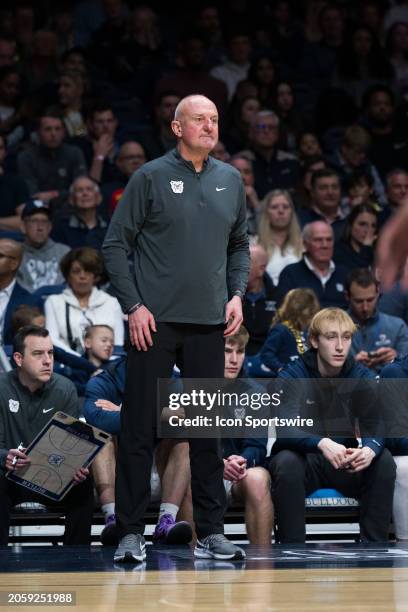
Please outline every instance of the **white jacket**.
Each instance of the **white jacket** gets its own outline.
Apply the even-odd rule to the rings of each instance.
[[[77,299],[70,288],[66,288],[61,294],[52,295],[47,298],[44,305],[46,321],[46,326],[55,345],[71,353],[80,354],[71,348],[68,341],[67,318],[67,304],[69,305],[68,309],[69,323],[73,340],[77,343],[79,351],[84,349],[83,334],[89,320],[89,324],[106,324],[113,328],[115,345],[123,346],[124,340],[124,326],[123,315],[118,300],[104,291],[94,288],[90,296],[88,306],[85,310],[81,308]]]

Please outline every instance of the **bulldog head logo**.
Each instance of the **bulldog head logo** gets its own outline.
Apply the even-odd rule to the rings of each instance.
[[[176,193],[183,193],[184,185],[183,181],[170,181],[170,184],[173,192]]]

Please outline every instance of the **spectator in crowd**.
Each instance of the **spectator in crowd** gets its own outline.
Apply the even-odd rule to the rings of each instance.
[[[308,224],[315,221],[324,221],[331,225],[336,239],[340,237],[344,229],[345,222],[343,213],[340,206],[341,202],[341,190],[340,179],[337,173],[333,170],[328,168],[314,172],[311,178],[311,192],[312,200],[310,208],[299,211],[298,215],[301,226]]]
[[[303,250],[303,244],[301,232],[295,211],[292,199],[288,191],[280,190],[273,190],[266,195],[263,202],[259,223],[258,241],[267,252],[269,258],[266,270],[276,286],[278,284],[281,271],[289,264],[298,262],[302,258]]]
[[[322,157],[318,156],[316,157],[309,157],[302,162],[300,170],[300,180],[293,197],[298,211],[299,216],[301,216],[303,208],[308,209],[312,207],[313,200],[312,191],[312,178],[315,172],[327,168],[325,160]]]
[[[309,0],[305,5],[303,29],[305,40],[309,43],[315,43],[320,41],[322,35],[319,20],[319,16],[322,9],[327,3],[326,0]]]
[[[362,106],[365,113],[366,124],[371,136],[371,145],[368,153],[368,157],[380,174],[383,181],[389,172],[396,168],[407,168],[408,140],[407,132],[397,119],[395,95],[388,86],[376,85],[366,91],[363,98]]]
[[[61,217],[55,221],[52,232],[52,236],[53,240],[67,245],[72,248],[85,246],[92,247],[98,250],[101,248],[107,228],[107,223],[97,212],[102,201],[102,197],[99,186],[93,179],[87,176],[80,176],[73,181],[70,190],[70,196],[69,201],[73,210],[69,217]]]
[[[49,203],[52,208],[60,207],[66,202],[69,188],[75,178],[86,173],[86,163],[82,153],[77,147],[64,143],[65,133],[64,124],[60,115],[51,110],[44,111],[39,120],[38,129],[39,144],[33,144],[18,155],[18,173],[27,183],[31,197],[37,198]]]
[[[24,207],[21,215],[25,239],[23,245],[23,257],[18,270],[17,279],[21,286],[32,293],[43,286],[63,284],[64,280],[60,271],[60,262],[63,256],[70,250],[69,246],[55,242],[49,237],[52,230],[51,211],[41,200],[29,200]]]
[[[82,150],[84,156],[89,170],[89,176],[94,179],[97,183],[105,183],[115,178],[115,160],[119,147],[117,136],[118,121],[111,105],[107,102],[102,100],[95,103],[86,113],[86,119],[87,135],[72,138],[71,142]],[[85,171],[80,174],[86,174]]]
[[[219,9],[217,5],[211,1],[205,2],[199,6],[195,20],[195,27],[203,40],[206,48],[206,64],[212,66],[217,65],[225,56],[225,49],[224,36],[221,22]]]
[[[114,181],[108,183],[102,186],[103,201],[100,212],[105,219],[111,217],[115,209],[132,174],[147,161],[145,150],[140,143],[133,141],[127,141],[121,145],[116,161],[117,171],[117,175]]]
[[[214,147],[211,152],[211,156],[220,161],[227,162],[229,162],[231,156],[230,155],[224,144],[221,140],[218,140],[218,141]]]
[[[86,134],[86,126],[83,114],[83,105],[86,86],[85,79],[81,72],[69,71],[65,71],[60,74],[58,94],[67,137],[82,136]]]
[[[400,208],[406,204],[408,193],[408,172],[401,168],[395,168],[388,173],[386,177],[386,193],[388,204],[381,212],[379,216],[379,222],[381,226]]]
[[[385,45],[388,57],[392,65],[394,72],[394,88],[402,95],[406,94],[408,87],[408,24],[405,22],[396,22],[388,29]]]
[[[29,49],[27,54],[22,63],[22,75],[28,92],[31,93],[37,92],[40,88],[44,87],[57,78],[57,38],[55,33],[47,30],[38,30],[33,33],[32,39],[29,43]]]
[[[169,72],[164,73],[156,85],[155,97],[160,96],[161,92],[172,90],[181,98],[189,95],[193,92],[197,92],[213,100],[219,111],[221,118],[225,115],[228,102],[228,92],[225,83],[211,76],[205,66],[205,50],[204,43],[200,35],[195,32],[190,30],[179,37],[178,42],[178,49],[181,61],[181,66]]]
[[[307,96],[306,107],[308,110],[314,106],[321,93],[329,87],[332,76],[337,64],[339,54],[344,38],[344,14],[340,7],[333,4],[323,3],[318,13],[318,25],[320,32],[319,40],[308,43],[304,47],[298,70],[298,77],[304,84],[307,89]]]
[[[226,128],[223,132],[223,136],[225,140],[227,147],[231,152],[235,153],[249,148],[249,134],[250,128],[254,115],[261,110],[260,103],[257,97],[250,96],[246,96],[242,98],[235,96],[231,102],[230,108],[228,113],[229,121]]]
[[[385,85],[391,83],[393,76],[393,69],[378,40],[370,28],[361,24],[354,27],[352,32],[346,35],[339,53],[337,68],[333,76],[332,83],[335,87],[339,87],[352,96],[355,101],[359,106],[364,93],[368,87],[381,83]]]
[[[13,66],[16,64],[17,56],[16,42],[14,38],[9,38],[4,35],[0,35],[0,67],[7,66]]]
[[[298,140],[298,144],[297,148],[299,157],[302,163],[306,163],[310,159],[314,160],[317,158],[322,158],[322,149],[320,143],[316,134],[312,132],[305,132],[299,136]]]
[[[17,273],[22,260],[23,252],[22,245],[14,240],[4,238],[0,240],[0,333],[2,344],[12,344],[13,337],[11,323],[12,312],[20,305],[23,304],[34,306],[40,306],[40,300],[32,295],[17,282]]]
[[[374,250],[373,246],[377,237],[378,225],[378,217],[376,212],[371,204],[360,204],[354,207],[346,219],[346,223],[342,237],[335,247],[333,260],[337,264],[344,266],[349,269],[358,268],[371,267],[374,259]]]
[[[159,518],[153,537],[154,541],[169,544],[177,544],[188,543],[192,537],[192,530],[190,524],[192,520],[188,443],[182,440],[160,440],[155,450],[155,462],[152,468],[151,479],[151,501],[160,501]],[[122,358],[108,366],[105,370],[94,377],[87,383],[83,411],[87,422],[116,436],[120,434],[120,411],[124,396],[126,369],[126,359]],[[109,443],[95,460],[92,469],[98,494],[105,520],[105,527],[101,534],[102,543],[106,545],[116,545],[118,540],[115,511],[115,477],[116,455],[114,445]],[[161,479],[158,483],[157,471]]]
[[[258,233],[258,219],[261,206],[259,199],[254,187],[254,177],[252,161],[245,156],[237,154],[231,157],[229,161],[241,174],[241,175],[245,188],[247,207],[247,215],[248,233],[253,235]]]
[[[227,52],[227,59],[222,63],[211,70],[210,74],[214,77],[224,82],[227,88],[229,101],[233,98],[238,82],[246,79],[250,66],[251,50],[252,52],[251,40],[247,32],[236,30],[229,33],[226,40]]]
[[[277,148],[277,144],[279,140],[279,120],[277,116],[273,111],[266,110],[259,112],[254,116],[250,131],[250,136],[251,148],[254,153],[254,165],[255,187],[259,197],[263,198],[272,188],[283,189],[291,189],[297,183],[299,171],[299,164],[294,156]]]
[[[352,125],[346,129],[340,141],[339,148],[335,149],[333,153],[326,158],[328,165],[338,172],[344,192],[347,180],[351,173],[358,171],[365,171],[371,174],[374,181],[374,189],[379,202],[384,206],[386,202],[384,188],[382,182],[376,168],[372,165],[367,156],[371,141],[369,133],[363,128],[357,125]]]
[[[4,167],[7,152],[6,145],[6,141],[4,137],[0,135],[0,200],[1,204],[0,211],[0,231],[6,231],[19,232],[21,228],[21,211],[29,196],[27,185],[21,177],[10,174]]]
[[[267,55],[259,55],[252,63],[248,72],[248,78],[249,82],[256,86],[257,96],[259,100],[262,108],[273,108],[277,78],[277,70],[271,58]]]
[[[87,247],[83,247],[72,250],[63,257],[60,265],[63,276],[68,285],[61,294],[52,295],[47,298],[45,305],[46,324],[55,345],[67,351],[82,354],[85,348],[84,339],[84,332],[89,325],[102,324],[109,325],[114,331],[116,346],[123,346],[124,340],[124,324],[121,310],[117,299],[96,287],[100,281],[104,271],[101,255],[94,249]]]
[[[331,306],[346,307],[344,288],[347,271],[344,267],[335,265],[333,261],[334,237],[332,226],[323,221],[315,221],[304,226],[302,234],[305,252],[302,260],[285,267],[281,273],[277,290],[277,301],[279,305],[288,291],[295,288],[308,288],[313,289],[322,307]]]
[[[0,394],[0,410],[2,417],[0,464],[3,469],[0,475],[0,544],[7,546],[9,534],[10,510],[12,506],[25,501],[44,503],[46,499],[47,506],[54,506],[54,501],[8,480],[3,470],[18,472],[30,464],[31,460],[24,452],[26,448],[47,423],[54,411],[59,410],[77,419],[80,415],[77,395],[73,383],[66,378],[53,373],[53,345],[47,330],[36,326],[27,326],[19,331],[14,340],[14,350],[13,357],[17,368],[1,375]],[[63,503],[65,510],[65,525],[64,544],[79,545],[89,545],[93,515],[93,488],[88,469],[80,467],[74,475],[75,486],[64,496]],[[11,403],[10,397],[14,398],[12,419],[10,419]],[[22,440],[25,446],[21,451],[18,447]]]
[[[307,432],[299,428],[296,438],[292,428],[279,428],[277,440],[274,445],[270,468],[272,479],[272,496],[276,512],[278,538],[281,543],[303,543],[305,539],[305,497],[319,488],[334,488],[347,496],[360,499],[360,537],[363,542],[387,542],[392,509],[395,477],[395,465],[388,450],[384,448],[384,440],[376,435],[374,423],[378,423],[378,403],[375,389],[368,384],[358,392],[351,393],[333,406],[334,398],[337,394],[332,385],[323,388],[315,378],[370,379],[375,376],[366,368],[348,356],[356,327],[348,314],[337,308],[328,308],[322,310],[314,316],[309,329],[309,340],[311,348],[279,374],[283,390],[282,400],[278,410],[279,416],[290,418],[295,415],[313,419],[313,426],[307,428]],[[362,440],[360,449],[355,430],[355,419],[358,419]],[[307,380],[302,384],[294,384],[297,379],[311,379],[309,384]],[[341,423],[340,429],[334,425],[339,418]]]
[[[158,96],[154,106],[154,115],[152,119],[152,126],[150,128],[145,128],[137,134],[140,143],[143,148],[148,159],[154,159],[165,153],[176,146],[176,141],[173,133],[171,129],[171,123],[176,107],[180,100],[180,96],[171,90],[164,91]]]
[[[276,296],[276,290],[270,277],[266,272],[266,267],[268,259],[266,250],[259,244],[250,245],[250,254],[251,262],[247,288],[243,301],[243,318],[245,327],[249,333],[249,340],[246,346],[246,354],[250,356],[258,353],[265,340],[270,327],[273,316],[275,312]]]
[[[291,84],[285,81],[282,81],[277,84],[274,108],[275,108],[280,121],[280,139],[278,144],[280,148],[295,155],[297,154],[297,142],[304,129],[304,121],[297,109],[295,103],[295,98],[293,88]]]
[[[402,319],[380,312],[377,307],[379,296],[378,283],[373,273],[365,268],[357,268],[350,273],[346,285],[346,293],[352,318],[358,325],[358,330],[354,335],[350,353],[356,361],[377,372],[385,365],[391,362],[398,356],[405,356],[408,352],[408,327]]]
[[[86,54],[84,49],[80,47],[74,47],[73,47],[64,52],[60,57],[59,60],[61,72],[73,72],[80,73],[86,81],[88,77],[88,71],[86,58]]]
[[[115,340],[113,328],[108,325],[101,324],[87,326],[84,335],[84,354],[87,360],[99,369],[109,362],[113,354]]]
[[[273,509],[270,491],[270,478],[268,472],[263,466],[266,456],[267,438],[243,437],[239,438],[223,438],[222,447],[224,462],[224,482],[228,503],[237,503],[244,504],[246,531],[250,543],[263,546],[270,546],[273,523]],[[224,377],[229,381],[226,390],[230,393],[251,393],[254,389],[250,383],[241,379],[245,356],[245,348],[250,335],[242,325],[235,334],[226,339],[225,348],[225,368]]]
[[[297,359],[307,350],[306,333],[313,316],[320,310],[320,304],[313,290],[309,289],[292,289],[286,295],[281,306],[276,313],[266,340],[260,351],[260,363],[270,371],[270,376],[276,376],[287,365]]]
[[[370,172],[357,170],[352,172],[346,181],[345,186],[346,194],[341,203],[341,207],[344,214],[349,215],[352,210],[357,206],[361,204],[370,205],[377,214],[382,211],[381,206],[378,204],[374,187],[374,180]]]
[[[24,129],[22,125],[24,119],[22,115],[20,106],[21,80],[17,67],[11,66],[0,67],[0,126],[1,134],[6,138],[8,147],[16,147],[22,139],[24,135]]]

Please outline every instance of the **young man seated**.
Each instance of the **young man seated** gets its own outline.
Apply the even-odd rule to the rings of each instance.
[[[283,391],[279,412],[280,417],[288,418],[305,417],[313,422],[302,429],[279,428],[270,465],[272,480],[272,495],[277,517],[278,536],[281,543],[301,543],[305,541],[305,497],[320,488],[334,488],[349,497],[354,497],[360,500],[360,528],[362,541],[379,542],[388,540],[388,530],[391,517],[396,468],[390,452],[384,448],[384,440],[376,435],[379,430],[379,408],[375,386],[361,379],[376,379],[372,372],[349,356],[352,340],[356,327],[349,315],[339,308],[325,308],[316,314],[310,323],[309,334],[310,349],[279,373]],[[358,443],[356,432],[356,421],[362,437],[362,448]],[[335,378],[340,379],[336,388]],[[343,379],[359,379],[352,382]]]
[[[190,542],[192,538],[192,508],[190,484],[189,448],[187,442],[180,440],[166,440],[159,441],[155,451],[155,463],[157,467],[153,467],[151,482],[151,501],[160,501],[159,518],[153,537],[154,541],[169,544],[181,544]],[[120,431],[120,410],[123,399],[126,370],[126,359],[122,358],[115,361],[99,374],[91,379],[86,387],[83,411],[87,422],[117,436]],[[105,527],[101,535],[102,543],[106,545],[116,545],[118,540],[115,511],[115,483],[116,451],[114,443],[110,443],[99,453],[92,466],[93,477],[105,518]]]
[[[229,502],[243,504],[245,509],[245,520],[248,537],[251,544],[270,545],[273,522],[273,509],[270,488],[270,478],[268,472],[263,466],[266,455],[267,438],[236,438],[234,439],[223,439],[224,473],[224,482]],[[232,381],[228,388],[228,392],[249,392],[254,383],[238,379],[242,376],[245,353],[245,348],[250,338],[246,328],[242,325],[236,334],[227,338],[225,346],[225,365],[224,376]]]

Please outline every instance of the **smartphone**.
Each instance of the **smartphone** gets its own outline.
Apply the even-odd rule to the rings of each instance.
[[[377,351],[370,351],[368,352],[368,356],[371,360],[371,358],[375,358],[377,355]]]

